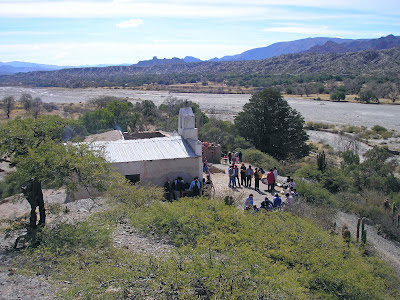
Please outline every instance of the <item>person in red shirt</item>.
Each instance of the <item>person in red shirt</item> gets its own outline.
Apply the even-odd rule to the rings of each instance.
[[[268,192],[272,192],[274,188],[274,185],[275,177],[272,169],[271,168],[267,174],[267,180],[268,188]]]

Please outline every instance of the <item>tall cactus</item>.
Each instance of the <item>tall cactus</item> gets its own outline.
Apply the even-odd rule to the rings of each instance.
[[[356,236],[357,242],[359,242],[360,234],[361,218],[358,218],[357,225],[357,229]]]
[[[364,230],[363,229],[361,239],[363,244],[366,244],[367,238],[367,232],[368,231]]]
[[[322,153],[318,154],[317,155],[317,161],[318,169],[322,172],[324,172],[326,169],[327,165],[326,160],[326,156],[323,150]]]

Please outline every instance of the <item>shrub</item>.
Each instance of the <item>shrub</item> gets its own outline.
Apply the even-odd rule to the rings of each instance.
[[[379,125],[374,125],[372,128],[372,130],[379,133],[380,134],[387,131],[388,130],[384,127]]]
[[[17,194],[21,192],[20,185],[20,184],[17,179],[13,173],[10,173],[5,176],[3,180],[0,180],[0,199],[1,199]]]
[[[253,148],[249,148],[251,149],[245,149],[241,150],[243,156],[242,160],[248,162],[254,166],[257,167],[261,167],[265,170],[269,170],[269,169],[274,167],[275,165],[279,171],[280,165],[280,163],[275,159],[271,156],[267,154]]]
[[[331,194],[327,189],[323,188],[321,184],[319,183],[309,183],[304,180],[296,180],[296,189],[302,199],[309,203],[316,204],[316,205],[327,204],[331,205],[335,203],[334,202]]]

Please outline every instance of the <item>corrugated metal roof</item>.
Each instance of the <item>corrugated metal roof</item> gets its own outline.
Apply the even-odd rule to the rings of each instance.
[[[94,142],[91,144],[95,147],[104,147],[106,156],[109,161],[114,163],[125,162],[155,160],[175,159],[179,158],[198,157],[187,142],[180,136],[175,136],[171,137],[165,137],[145,139],[135,140],[131,140],[111,141],[107,142],[103,141]]]

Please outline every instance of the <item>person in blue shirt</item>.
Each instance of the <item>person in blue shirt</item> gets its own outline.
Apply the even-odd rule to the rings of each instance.
[[[195,177],[193,181],[192,180],[191,184],[189,188],[190,193],[191,191],[191,196],[193,197],[200,196],[201,187],[200,180],[199,182],[198,177]]]
[[[279,193],[276,193],[273,199],[273,205],[274,209],[280,209],[282,205],[282,201],[278,194]]]

